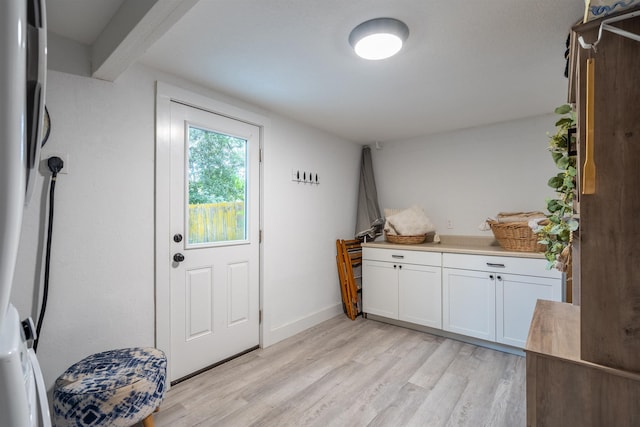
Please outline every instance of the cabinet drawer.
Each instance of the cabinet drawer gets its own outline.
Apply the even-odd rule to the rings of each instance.
[[[383,249],[365,247],[363,249],[363,259],[368,260],[414,264],[437,266],[442,266],[442,254],[439,252],[432,252],[405,250]]]
[[[554,269],[550,270],[546,269],[547,263],[546,259],[525,258],[498,256],[478,255],[444,253],[442,262],[444,267],[460,269],[518,274],[533,276],[561,279],[562,273]]]

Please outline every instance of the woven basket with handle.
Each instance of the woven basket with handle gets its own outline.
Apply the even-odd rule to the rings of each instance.
[[[506,222],[500,222],[492,220],[486,221],[490,226],[493,233],[500,246],[507,250],[522,252],[545,252],[546,246],[538,243],[539,238],[528,225],[528,221]],[[540,223],[545,225],[546,220]]]

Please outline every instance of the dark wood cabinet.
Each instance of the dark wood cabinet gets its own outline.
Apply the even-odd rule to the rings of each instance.
[[[580,357],[580,307],[565,303],[539,300],[533,318],[526,350],[526,372],[527,426],[569,426],[592,427],[612,426],[621,427],[632,427],[640,425],[640,412],[637,407],[640,396],[640,374],[630,372],[588,362]]]
[[[595,51],[584,49],[574,42],[572,56],[570,98],[575,95],[579,139],[578,162],[579,169],[578,188],[580,193],[586,138],[586,63],[588,58],[595,58],[593,113],[593,155],[596,166],[594,194],[579,194],[580,231],[574,236],[573,269],[573,305],[538,301],[526,347],[527,367],[527,426],[559,426],[566,425],[599,426],[603,425],[630,426],[640,425],[640,272],[640,42],[604,30]],[[588,44],[598,39],[601,20],[574,27],[573,41],[581,35]],[[614,23],[616,27],[640,35],[640,16]]]
[[[584,360],[618,369],[640,372],[640,264],[640,42],[605,31],[595,51],[580,48],[577,57],[577,107],[580,145],[580,165],[584,160],[586,133],[585,119],[586,115],[585,72],[587,57],[595,59],[594,94],[594,158],[596,166],[596,193],[580,196],[579,264],[581,319],[581,356]],[[598,38],[599,21],[575,27],[576,34],[588,42]],[[616,27],[640,34],[640,17],[615,23]]]

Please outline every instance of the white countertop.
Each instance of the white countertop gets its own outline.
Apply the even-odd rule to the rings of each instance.
[[[362,247],[378,248],[385,249],[395,249],[450,253],[502,256],[544,259],[544,254],[536,252],[522,252],[506,250],[499,246],[493,237],[465,236],[446,236],[440,236],[442,242],[438,243],[406,244],[398,244],[390,243],[384,240],[372,242],[362,243]]]

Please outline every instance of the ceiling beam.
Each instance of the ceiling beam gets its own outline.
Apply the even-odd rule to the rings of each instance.
[[[92,77],[113,82],[156,41],[174,25],[189,10],[200,0],[125,0],[112,19],[94,43],[92,47]]]

